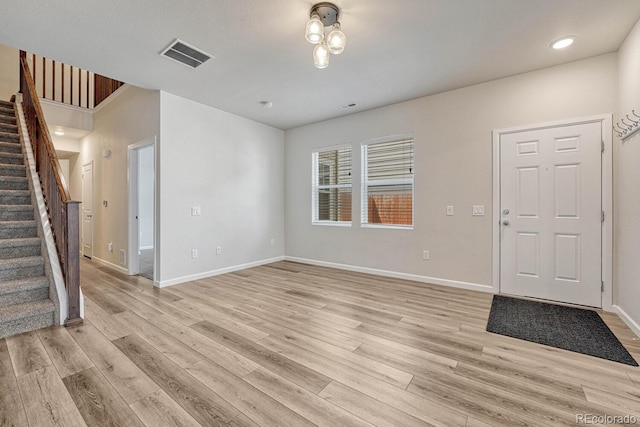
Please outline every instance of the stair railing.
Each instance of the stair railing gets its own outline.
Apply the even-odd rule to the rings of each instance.
[[[68,317],[65,325],[71,326],[83,323],[80,316],[79,229],[79,202],[71,199],[69,192],[59,169],[59,164],[48,129],[26,58],[26,52],[20,51],[20,86],[22,94],[22,103],[28,131],[34,153],[36,168],[39,176],[61,268],[65,283],[68,299]]]
[[[20,55],[26,57],[35,87],[38,94],[41,98],[81,108],[93,109],[123,85],[124,83],[74,66],[65,64],[59,61],[53,60],[31,53],[25,53]]]

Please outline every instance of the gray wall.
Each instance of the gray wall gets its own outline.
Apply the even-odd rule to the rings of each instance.
[[[119,253],[120,249],[128,250],[128,146],[153,136],[159,134],[160,104],[158,91],[152,91],[130,86],[93,115],[94,131],[81,140],[81,150],[71,172],[71,185],[72,197],[77,200],[81,200],[82,178],[82,166],[93,159],[94,191],[94,225],[94,257],[119,267],[126,268],[120,261]],[[111,150],[111,156],[105,159],[102,154],[105,149]],[[108,242],[113,242],[113,252],[108,252]],[[102,205],[103,200],[108,201],[108,208]]]
[[[159,170],[161,186],[160,239],[161,255],[160,286],[168,285],[207,276],[221,271],[284,256],[284,134],[281,130],[167,93],[161,92],[161,141]],[[201,207],[201,216],[191,216],[192,206]],[[191,249],[198,249],[199,257],[192,260]],[[216,255],[216,246],[222,247],[222,254]]]
[[[609,54],[397,104],[290,130],[285,133],[286,201],[286,256],[309,260],[395,272],[438,283],[467,286],[492,285],[492,130],[501,128],[612,112],[616,110],[617,54]],[[356,219],[350,228],[311,225],[311,151],[316,148],[348,143],[352,145],[354,154],[353,218],[358,219],[360,206],[360,166],[358,162],[361,142],[367,139],[411,132],[415,139],[415,229],[397,230],[362,228]],[[485,217],[471,217],[472,205],[485,205]],[[446,205],[455,205],[455,216],[446,216]],[[422,261],[422,250],[430,250],[430,260]]]
[[[640,333],[640,264],[637,259],[640,252],[640,133],[623,143],[614,137],[614,209],[615,214],[614,225],[614,298],[618,305],[635,323],[636,333]],[[619,104],[614,122],[635,110],[640,116],[640,23],[636,25],[619,51]]]

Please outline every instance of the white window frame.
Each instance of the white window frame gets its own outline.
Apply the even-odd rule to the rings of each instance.
[[[412,134],[400,134],[385,137],[369,139],[361,143],[361,227],[366,228],[400,229],[405,230],[409,230],[414,229],[415,225],[415,140]],[[400,179],[376,180],[374,185],[367,181],[368,169],[367,146],[402,140],[410,138],[413,142],[413,165],[412,178]],[[411,184],[412,204],[412,214],[411,225],[391,224],[377,224],[368,222],[368,187],[378,185],[404,185]]]
[[[334,226],[343,227],[352,227],[352,221],[344,221],[322,220],[319,219],[319,190],[326,190],[346,188],[351,188],[352,202],[353,205],[353,172],[351,175],[351,184],[320,185],[318,181],[319,163],[319,153],[348,149],[351,151],[351,157],[352,171],[353,169],[353,149],[351,144],[346,144],[342,145],[319,148],[312,151],[312,192],[311,196],[312,210],[312,225]],[[352,205],[349,207],[352,209]]]

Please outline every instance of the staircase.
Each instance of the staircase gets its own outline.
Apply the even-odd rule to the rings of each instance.
[[[50,281],[46,274],[46,261],[42,254],[42,245],[39,228],[35,218],[35,209],[28,180],[27,170],[17,127],[13,103],[0,100],[0,339],[20,333],[45,327],[55,324],[55,306],[50,297]]]

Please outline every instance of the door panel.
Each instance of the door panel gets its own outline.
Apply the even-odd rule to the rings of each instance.
[[[500,240],[500,291],[505,293],[599,307],[601,303],[601,123],[588,123],[504,134],[500,138],[501,173],[500,192],[501,231]]]

